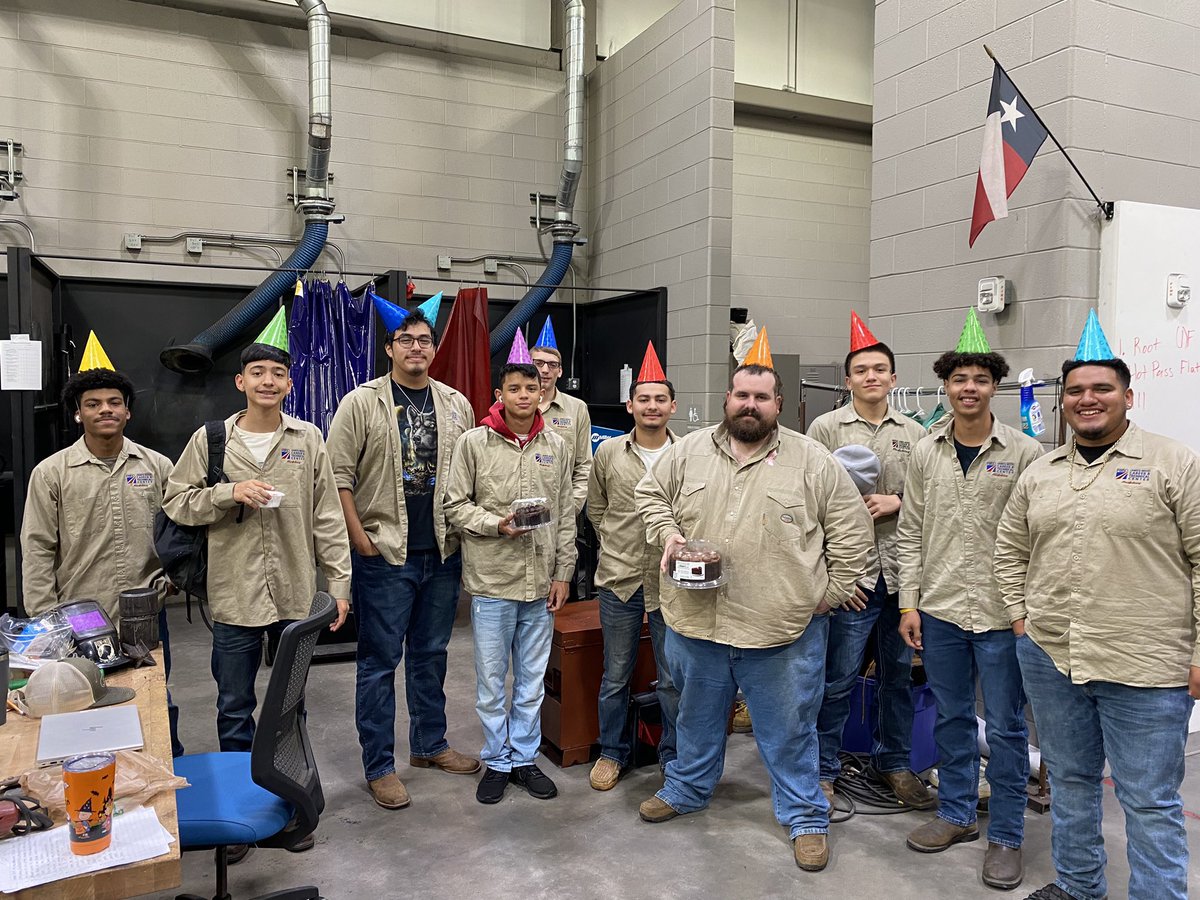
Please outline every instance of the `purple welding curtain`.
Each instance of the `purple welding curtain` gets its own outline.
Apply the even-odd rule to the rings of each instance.
[[[344,282],[339,282],[335,289],[326,279],[308,281],[303,298],[298,295],[293,307],[289,328],[289,344],[293,357],[293,390],[284,411],[317,425],[326,437],[339,401],[351,390],[371,377],[374,366],[374,311],[364,294],[355,299]]]

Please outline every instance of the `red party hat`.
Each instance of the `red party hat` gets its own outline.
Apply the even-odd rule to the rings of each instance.
[[[651,340],[648,344],[636,381],[639,383],[644,382],[666,382],[666,376],[655,350]]]
[[[850,328],[850,353],[881,343],[871,332],[855,311],[851,311]]]

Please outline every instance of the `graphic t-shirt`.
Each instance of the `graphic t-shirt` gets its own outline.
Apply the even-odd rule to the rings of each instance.
[[[436,486],[437,454],[437,428],[434,404],[429,386],[418,390],[402,388],[392,380],[392,390],[401,442],[401,461],[408,525],[408,548],[410,552],[437,549],[434,527],[434,493]]]

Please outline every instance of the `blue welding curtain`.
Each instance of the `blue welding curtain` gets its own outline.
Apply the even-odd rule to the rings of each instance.
[[[335,287],[323,279],[312,279],[305,287],[304,295],[296,297],[289,322],[289,344],[293,358],[292,372],[293,390],[284,409],[292,415],[317,425],[326,437],[338,404],[345,394],[371,377],[374,367],[374,320],[372,307],[363,294],[355,298],[343,281]]]

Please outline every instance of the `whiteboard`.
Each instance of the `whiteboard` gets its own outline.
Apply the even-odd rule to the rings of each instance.
[[[1143,428],[1180,440],[1200,453],[1200,309],[1200,214],[1199,210],[1118,200],[1113,220],[1105,225],[1101,238],[1098,316],[1114,351],[1131,369],[1134,400],[1130,418]],[[1187,274],[1197,297],[1182,309],[1169,308],[1166,302],[1168,274]]]

